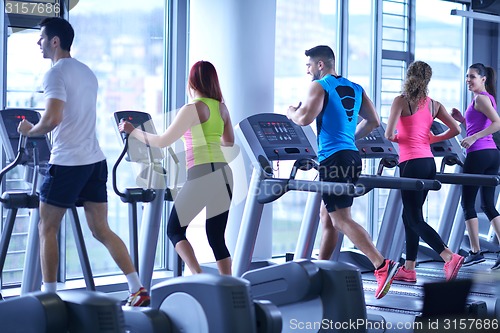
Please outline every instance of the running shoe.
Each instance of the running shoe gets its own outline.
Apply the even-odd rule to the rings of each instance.
[[[452,259],[444,264],[444,269],[446,280],[449,281],[455,279],[464,261],[464,257],[460,255],[456,254],[453,254]]]
[[[415,283],[417,280],[416,275],[416,271],[414,270],[408,270],[403,266],[399,268],[394,277],[394,280],[398,281],[411,282]]]
[[[474,253],[471,251],[469,251],[469,254],[465,258],[463,264],[464,268],[465,267],[480,263],[485,261],[484,255],[480,252]]]
[[[491,270],[496,270],[500,269],[500,252],[497,256],[497,258],[495,263],[491,268]]]
[[[374,274],[378,285],[378,287],[375,293],[375,298],[379,299],[385,296],[388,292],[399,266],[399,264],[389,259],[385,259],[385,264],[381,269],[375,270]]]
[[[129,296],[127,301],[125,305],[127,306],[138,307],[147,307],[150,303],[150,297],[147,291],[144,287],[142,287],[135,293],[131,293]]]

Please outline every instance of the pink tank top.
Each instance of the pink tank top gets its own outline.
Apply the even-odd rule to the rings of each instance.
[[[399,162],[402,162],[413,159],[422,158],[433,157],[430,147],[430,142],[429,135],[431,126],[433,122],[433,118],[429,108],[431,99],[427,97],[423,105],[420,105],[416,112],[409,116],[400,117],[399,121],[396,127],[397,129],[399,152]]]

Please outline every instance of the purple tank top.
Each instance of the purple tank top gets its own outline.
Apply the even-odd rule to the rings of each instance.
[[[475,98],[466,110],[465,116],[467,131],[466,129],[467,136],[470,136],[481,131],[486,128],[493,122],[485,115],[481,112],[476,110],[474,107]],[[472,145],[467,149],[467,153],[480,150],[489,149],[496,149],[496,145],[493,139],[492,133],[491,134],[479,139]],[[497,109],[495,100],[493,96],[486,92],[483,92],[480,94],[488,96],[495,110]]]

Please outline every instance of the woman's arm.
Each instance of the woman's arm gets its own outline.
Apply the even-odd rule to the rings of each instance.
[[[224,103],[220,103],[220,110],[221,116],[224,122],[224,130],[223,134],[221,138],[221,145],[223,146],[227,146],[232,147],[234,144],[234,133],[232,124],[229,112],[227,108]]]
[[[159,147],[161,148],[169,146],[180,138],[181,138],[184,133],[199,122],[198,115],[195,106],[192,104],[187,104],[180,109],[172,124],[168,127],[164,133],[160,135],[148,133],[139,129],[134,127],[131,123],[125,121],[119,124],[119,128],[120,132],[124,132],[144,143],[154,147]]]
[[[461,113],[457,108],[452,108],[451,116],[457,121],[462,124],[465,123],[465,119]]]
[[[401,116],[402,110],[403,110],[402,106],[404,102],[404,98],[401,96],[397,96],[393,101],[391,108],[389,117],[385,133],[385,137],[389,140],[393,142],[398,142],[398,138],[396,134],[395,135],[396,126]]]
[[[452,116],[450,115],[442,104],[436,101],[438,105],[436,117],[444,123],[449,129],[438,135],[433,135],[431,132],[430,139],[431,144],[436,142],[443,141],[447,140],[459,134],[460,132],[460,128],[458,124]]]
[[[488,96],[484,95],[478,95],[475,100],[474,104],[474,108],[478,111],[484,114],[492,123],[486,128],[472,135],[467,137],[463,141],[462,139],[461,145],[466,148],[470,147],[473,144],[479,139],[488,135],[496,132],[500,130],[500,118],[497,112],[494,108],[491,101]]]

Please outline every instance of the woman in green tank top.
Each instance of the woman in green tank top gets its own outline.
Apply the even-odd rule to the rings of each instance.
[[[231,258],[225,242],[225,232],[232,195],[233,178],[232,173],[222,152],[221,146],[234,146],[234,134],[229,112],[223,101],[220,85],[215,67],[208,61],[199,61],[192,66],[189,74],[188,87],[193,102],[185,105],[181,108],[172,123],[163,134],[157,135],[142,131],[126,121],[122,122],[119,127],[120,131],[128,133],[133,137],[151,146],[158,147],[167,147],[179,139],[183,139],[186,153],[187,181],[175,198],[174,206],[170,215],[167,227],[167,234],[179,255],[194,275],[202,271],[191,244],[186,237],[186,231],[188,224],[206,207],[206,233],[217,263],[218,269],[221,274],[231,274]]]

